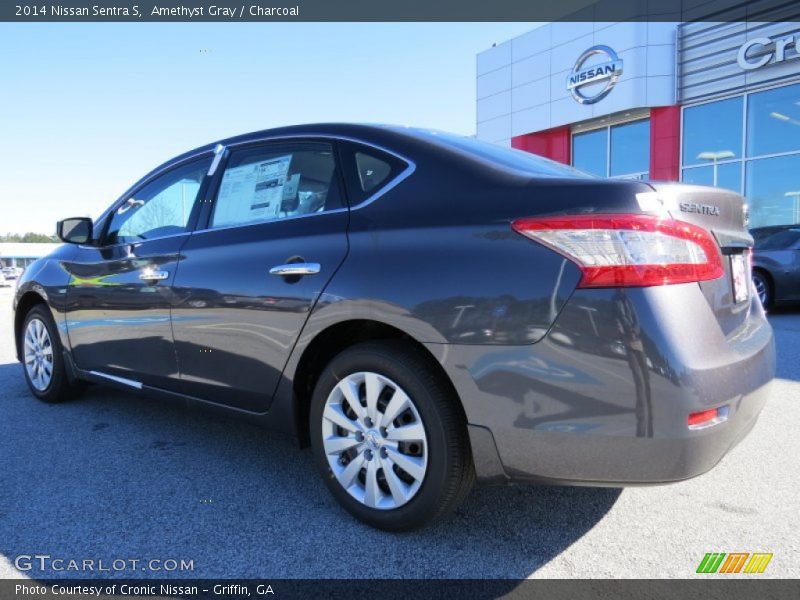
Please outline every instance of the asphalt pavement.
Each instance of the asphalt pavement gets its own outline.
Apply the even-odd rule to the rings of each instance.
[[[42,404],[29,394],[13,351],[10,316],[11,289],[0,289],[0,577],[78,577],[87,573],[53,570],[52,560],[102,561],[140,560],[136,568],[101,573],[106,576],[142,577],[166,575],[199,578],[356,578],[692,577],[705,552],[770,552],[774,555],[763,577],[800,577],[800,537],[798,533],[800,462],[800,311],[784,311],[771,316],[778,343],[778,375],[771,398],[753,432],[711,472],[693,480],[665,486],[618,489],[517,486],[476,488],[453,518],[422,531],[400,535],[378,532],[358,523],[336,505],[316,473],[309,450],[299,450],[292,440],[244,423],[96,386],[76,401],[60,405]],[[29,571],[22,555],[50,555],[44,572],[35,561]],[[192,569],[169,571],[171,561],[192,561]]]

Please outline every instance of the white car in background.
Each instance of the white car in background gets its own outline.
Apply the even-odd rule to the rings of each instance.
[[[23,273],[23,269],[19,267],[3,267],[0,271],[0,285],[10,285],[18,279]]]

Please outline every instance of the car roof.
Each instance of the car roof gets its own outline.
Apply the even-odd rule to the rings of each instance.
[[[476,139],[472,136],[466,136],[428,128],[383,124],[343,123],[317,123],[281,127],[256,131],[222,139],[182,154],[157,167],[154,172],[198,155],[211,152],[218,146],[228,146],[283,137],[327,137],[358,141],[378,148],[412,161],[423,157],[427,160],[437,157],[442,158],[446,156],[453,160],[487,164],[494,168],[519,169],[519,157],[515,160],[509,156],[502,157],[502,152],[517,153],[521,152]],[[568,166],[536,155],[538,163],[537,175],[559,177],[590,177]],[[532,160],[535,155],[524,153],[527,161]]]
[[[212,150],[218,145],[226,146],[250,142],[273,137],[310,136],[356,138],[366,142],[379,143],[387,138],[416,140],[422,141],[430,130],[395,125],[383,124],[335,123],[313,123],[278,127],[254,131],[214,141],[208,144],[198,147],[172,159],[167,162],[174,162],[183,158]]]
[[[339,136],[346,137],[353,136],[368,139],[374,136],[381,137],[389,131],[412,137],[421,138],[421,129],[385,124],[335,123],[329,123],[301,124],[261,130],[227,138],[218,142],[224,145],[249,141],[266,137],[279,136],[310,135]]]

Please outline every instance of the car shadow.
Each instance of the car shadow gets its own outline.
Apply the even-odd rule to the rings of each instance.
[[[477,487],[452,517],[424,530],[400,535],[380,532],[358,523],[335,503],[315,470],[309,450],[299,450],[293,440],[245,423],[93,385],[80,400],[49,406],[29,396],[18,364],[2,364],[0,368],[0,448],[4,464],[0,498],[0,552],[12,566],[20,555],[44,554],[65,559],[103,558],[108,565],[117,558],[193,560],[193,570],[170,572],[169,576],[196,578],[506,578],[512,580],[528,577],[592,529],[613,506],[621,492],[617,489],[529,486]],[[120,570],[103,573],[39,570],[35,564],[33,570],[16,569],[32,578],[104,576],[157,577],[165,572]]]

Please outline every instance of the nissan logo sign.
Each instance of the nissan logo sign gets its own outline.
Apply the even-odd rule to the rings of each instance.
[[[579,57],[567,79],[567,88],[575,100],[582,104],[593,104],[605,97],[615,85],[623,71],[623,61],[619,58],[614,50],[604,45],[597,45],[588,49]],[[584,63],[591,57],[596,56],[606,57],[606,61],[583,68]],[[584,87],[604,81],[603,86],[597,86],[597,91],[591,95]]]

